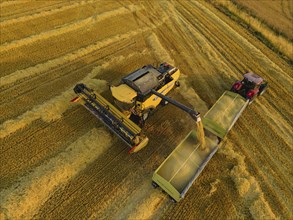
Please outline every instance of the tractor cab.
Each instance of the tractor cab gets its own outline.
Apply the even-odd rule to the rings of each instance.
[[[243,75],[244,77],[243,81],[242,79],[242,84],[253,85],[253,86],[257,86],[262,85],[260,84],[264,81],[263,78],[262,78],[256,74],[250,72],[248,73],[247,73]]]
[[[236,81],[233,86],[232,85],[231,91],[239,94],[248,100],[249,100],[252,102],[257,95],[262,95],[265,91],[267,86],[267,82],[261,77],[254,73],[250,72],[247,73],[242,76],[244,77],[242,81]]]

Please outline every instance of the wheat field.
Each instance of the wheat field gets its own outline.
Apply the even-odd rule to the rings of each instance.
[[[293,150],[292,107],[292,59],[290,65],[290,54],[285,58],[262,42],[250,31],[219,9],[219,1],[140,1],[130,0],[116,1],[106,0],[38,1],[21,0],[17,1],[1,1],[0,24],[1,35],[0,58],[1,95],[0,106],[0,144],[1,148],[0,187],[0,219],[248,219],[293,219],[293,187],[292,160]],[[151,179],[154,171],[190,131],[196,127],[189,115],[170,105],[160,109],[146,121],[144,129],[150,140],[148,146],[137,154],[127,155],[128,147],[83,107],[69,102],[74,96],[73,87],[82,81],[106,97],[110,97],[109,84],[117,84],[123,76],[147,64],[158,64],[166,61],[176,66],[181,70],[181,87],[171,92],[171,97],[204,114],[227,89],[247,71],[252,71],[265,78],[269,83],[269,90],[246,109],[231,131],[221,147],[192,186],[183,200],[176,204],[171,202],[168,195],[151,187]],[[291,5],[285,15],[293,13]],[[229,10],[243,10],[233,6]],[[292,16],[283,18],[292,22]],[[284,48],[290,51],[290,43]],[[289,30],[282,25],[284,33]]]

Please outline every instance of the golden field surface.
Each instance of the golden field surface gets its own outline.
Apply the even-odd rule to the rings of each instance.
[[[293,16],[293,1],[287,0],[271,1],[263,0],[253,1],[237,0],[236,2],[241,6],[246,7],[251,13],[252,14],[257,17],[265,23],[269,25],[274,28],[280,32],[285,34],[288,38],[293,39],[293,26],[292,22]]]
[[[246,18],[232,2],[214,1],[139,1],[78,0],[70,2],[66,1],[1,1],[0,92],[0,144],[1,148],[0,187],[0,219],[225,219],[293,219],[293,168],[292,99],[292,42],[285,40],[279,50],[282,56],[254,35],[251,29],[263,27],[251,25],[250,31],[228,14],[237,12],[244,23]],[[123,76],[147,64],[158,64],[165,61],[173,64],[181,70],[181,87],[171,92],[170,96],[204,114],[227,89],[247,71],[252,71],[264,77],[269,83],[269,90],[246,109],[218,151],[190,189],[183,200],[176,204],[171,202],[168,195],[151,187],[151,179],[154,171],[181,141],[196,125],[186,113],[170,105],[159,109],[146,123],[144,130],[150,141],[147,147],[136,154],[127,155],[128,147],[83,107],[69,102],[74,96],[73,87],[80,81],[97,90],[110,100],[109,84],[117,84]],[[257,29],[274,46],[276,33],[266,29]],[[277,14],[288,23],[292,24],[292,6],[284,13]],[[283,33],[290,31],[286,25],[281,25]],[[262,10],[259,16],[266,20],[266,12]],[[276,8],[281,4],[273,3]]]

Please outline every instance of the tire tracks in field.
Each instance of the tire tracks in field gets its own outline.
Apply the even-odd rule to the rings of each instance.
[[[209,100],[214,99],[217,95],[219,91],[215,85],[218,85],[218,87],[224,87],[226,79],[223,79],[223,76],[227,73],[225,72],[233,73],[230,68],[225,62],[222,57],[205,38],[200,32],[192,27],[190,22],[183,16],[181,14],[173,5],[169,4],[165,4],[166,10],[172,13],[171,20],[172,18],[173,22],[169,24],[169,28],[174,30],[173,36],[178,33],[178,37],[174,36],[172,39],[170,35],[164,41],[175,41],[183,37],[184,41],[180,40],[180,45],[186,44],[186,46],[173,53],[177,61],[181,58],[184,58],[179,61],[187,63],[179,66],[186,72],[191,76],[195,76],[188,79],[189,84],[195,88],[197,92],[206,102],[211,103]],[[208,95],[207,93],[200,92],[205,90],[208,86],[210,91]],[[216,64],[212,66],[208,64],[208,60]],[[162,34],[163,38],[167,37],[163,32]],[[196,60],[192,59],[192,57],[196,57]],[[177,44],[173,46],[177,48]],[[219,62],[220,58],[223,62]]]
[[[229,60],[220,53],[218,51],[216,47],[214,47],[212,43],[208,41],[208,38],[207,38],[196,29],[194,28],[188,18],[184,17],[183,14],[187,15],[186,14],[186,10],[185,13],[181,13],[175,9],[174,5],[168,4],[168,8],[175,14],[174,19],[179,23],[184,24],[181,26],[185,27],[192,37],[189,38],[189,41],[194,41],[198,45],[200,45],[202,53],[206,54],[208,59],[215,65],[217,69],[222,71],[225,73],[229,73],[229,75],[233,75],[233,72],[231,68],[228,64],[229,64]]]
[[[2,219],[11,219],[32,218],[39,208],[54,192],[59,185],[67,183],[92,162],[107,149],[111,146],[111,136],[103,129],[92,129],[92,130],[67,147],[63,152],[31,171],[29,175],[21,178],[18,183],[1,192]]]
[[[263,103],[261,104],[258,102],[255,103],[256,107],[261,111],[256,111],[258,115],[259,118],[263,118],[263,121],[269,121],[268,125],[265,127],[268,127],[275,132],[276,135],[283,139],[287,146],[293,146],[292,139],[293,135],[292,128],[292,123],[289,122],[286,117],[279,113],[274,106],[270,106],[270,103],[262,98],[261,102]]]
[[[217,46],[216,45],[217,50],[221,51],[222,53],[226,51],[232,54],[233,59],[229,59],[230,63],[234,61],[232,60],[237,60],[235,56],[233,56],[233,53],[230,47],[226,47],[225,50],[220,49],[225,47],[225,44],[221,43],[225,38],[225,42],[229,43],[236,49],[240,51],[244,48],[237,45],[240,45],[235,40],[236,38],[239,42],[243,42],[246,46],[252,50],[257,52],[263,55],[264,59],[270,60],[269,58],[265,57],[265,55],[249,42],[239,35],[236,31],[232,30],[230,26],[215,15],[210,11],[207,11],[214,16],[205,17],[202,13],[204,12],[195,9],[199,7],[198,6],[192,8],[192,13],[196,15],[196,16],[201,19],[197,22],[202,23],[203,19],[208,24],[210,25],[204,25],[198,26],[203,32],[206,36],[210,36],[211,40],[215,41]],[[283,70],[274,63],[270,61],[271,64],[277,68],[277,71],[281,71],[282,75],[288,75]],[[245,56],[246,60],[252,61],[252,63],[255,63],[247,53],[245,53],[241,52],[242,56]],[[224,34],[223,30],[228,30],[229,34],[236,37],[235,38],[227,37],[227,34]],[[191,6],[184,6],[186,10],[191,11]],[[221,25],[221,29],[220,30],[218,26],[216,25]],[[216,37],[213,33],[217,33]],[[218,20],[221,22],[214,22]],[[213,31],[212,33],[210,30],[211,28]],[[242,63],[238,63],[239,66]],[[259,65],[255,65],[256,68]],[[195,26],[196,26],[194,22],[193,24]],[[207,7],[206,10],[208,10]],[[221,47],[218,46],[221,45]]]
[[[229,66],[227,70],[232,69],[232,68],[237,71],[241,71],[243,68],[242,64],[238,65],[235,65],[232,60],[236,58],[234,57],[232,52],[232,56],[226,53],[223,53],[221,50],[222,46],[224,49],[225,45],[222,41],[226,38],[220,33],[222,32],[217,32],[218,37],[213,37],[213,36],[216,31],[214,29],[210,31],[208,27],[213,27],[214,25],[215,24],[207,23],[203,23],[202,20],[206,22],[208,22],[205,17],[198,14],[195,14],[194,9],[191,13],[191,7],[187,6],[181,5],[180,10],[181,10],[180,15],[181,19],[184,19],[186,24],[192,29],[194,29],[195,34],[197,32],[199,33],[195,35],[201,39],[200,44],[208,45],[203,49],[203,51],[207,50],[210,54],[215,54],[215,52],[217,52],[218,56],[213,55],[215,56],[211,59],[210,59],[212,63],[216,62],[216,64],[220,64],[221,63],[216,60],[221,58],[222,62],[228,61]],[[190,17],[197,17],[196,21],[195,23],[194,19],[190,19]],[[218,66],[219,70],[223,68],[219,65],[216,66]],[[211,55],[208,55],[208,57],[212,57]],[[229,74],[232,71],[228,71]],[[229,49],[228,47],[227,50]]]
[[[166,7],[164,11],[172,12],[170,18],[170,22],[168,22],[166,27],[162,27],[157,35],[157,38],[160,37],[161,45],[157,45],[153,47],[163,48],[164,52],[160,54],[157,54],[157,59],[161,59],[161,57],[168,57],[163,54],[172,54],[176,61],[176,64],[182,72],[187,74],[181,74],[180,81],[182,84],[180,90],[184,97],[192,103],[193,107],[202,113],[207,111],[207,108],[203,101],[199,101],[198,98],[202,100],[209,100],[212,93],[207,94],[200,92],[206,88],[211,78],[207,76],[209,72],[206,64],[205,57],[198,53],[198,50],[193,47],[192,42],[194,40],[188,31],[189,35],[185,33],[186,26],[185,22],[182,26],[178,25],[181,24],[176,14],[173,9],[170,5],[166,4],[161,7]],[[195,62],[189,58],[195,56],[200,59],[200,62],[195,63]],[[170,32],[171,29],[173,34],[164,34]],[[180,29],[184,26],[184,31]],[[214,86],[210,86],[210,89],[214,88]],[[171,43],[173,42],[179,42],[177,43]],[[184,40],[180,39],[183,38]],[[209,80],[205,79],[208,78]]]
[[[256,15],[248,8],[242,5],[238,5],[237,3],[233,2],[218,1],[214,4],[222,6],[231,13],[236,15],[243,21],[252,28],[254,32],[258,32],[262,34],[265,40],[269,41],[269,44],[274,45],[268,48],[275,49],[280,52],[284,54],[290,59],[292,60],[293,56],[293,52],[292,43],[286,33],[275,26],[268,23],[265,18],[261,18]],[[272,13],[276,12],[277,11],[272,11]],[[284,13],[285,17],[287,15]],[[276,30],[279,29],[279,31]],[[292,29],[292,24],[291,27]],[[283,29],[285,28],[280,28]]]
[[[76,21],[72,23],[66,24],[58,28],[40,33],[41,34],[34,35],[18,40],[17,40],[3,44],[0,48],[0,53],[7,52],[7,51],[33,43],[37,41],[48,39],[52,37],[55,37],[59,35],[64,34],[75,31],[84,27],[104,20],[110,18],[114,16],[118,16],[124,14],[130,13],[130,11],[124,7],[120,7],[120,8],[113,10],[101,13],[101,14],[94,15],[82,20]]]

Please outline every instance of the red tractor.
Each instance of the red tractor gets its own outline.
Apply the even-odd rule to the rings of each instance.
[[[231,91],[239,94],[251,102],[258,96],[262,95],[265,92],[268,85],[268,83],[261,77],[254,73],[251,72],[247,72],[249,73],[244,74],[244,79],[241,81],[236,81],[233,86],[232,85]]]

